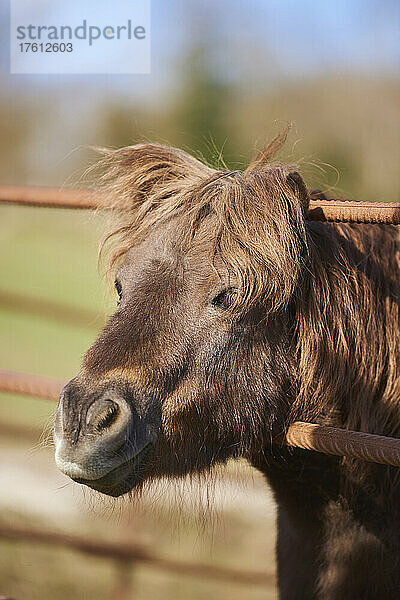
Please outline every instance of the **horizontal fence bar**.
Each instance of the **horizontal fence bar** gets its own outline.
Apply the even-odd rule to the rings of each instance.
[[[381,203],[335,199],[329,200],[316,197],[311,199],[307,219],[311,221],[328,222],[384,223],[396,225],[400,224],[400,202]],[[0,186],[0,203],[7,203],[28,206],[55,208],[93,209],[101,206],[100,195],[88,190],[80,190],[68,188],[60,188],[25,186]]]
[[[80,190],[69,188],[26,186],[0,185],[0,203],[13,204],[25,206],[41,207],[46,208],[63,208],[86,209],[95,209],[98,205],[98,196],[87,190]]]
[[[6,290],[0,289],[0,308],[15,312],[26,314],[42,318],[55,320],[60,324],[65,324],[98,330],[105,324],[105,316],[93,310],[81,308],[76,308],[66,304],[62,304],[54,301],[25,294],[17,294]]]
[[[16,440],[16,439],[20,440],[23,439],[30,443],[30,444],[35,443],[36,444],[41,443],[45,444],[45,438],[47,438],[47,434],[44,429],[40,429],[36,427],[20,425],[18,424],[0,421],[0,437],[7,437]],[[43,440],[43,442],[38,442],[38,440]],[[46,445],[49,445],[46,441]]]
[[[157,556],[143,546],[138,544],[115,543],[92,540],[78,536],[61,533],[44,531],[5,525],[0,525],[0,538],[9,540],[57,546],[77,551],[82,553],[123,563],[140,563],[166,572],[189,576],[222,581],[229,583],[262,586],[275,585],[275,575],[258,571],[250,571],[227,567],[185,561],[175,560]]]
[[[288,446],[292,446],[338,456],[344,456],[385,465],[400,467],[400,439],[368,433],[348,430],[304,422],[296,422],[290,425],[284,437],[283,443]]]
[[[329,200],[311,199],[308,213],[306,218],[310,221],[329,222],[343,222],[354,223],[377,224],[379,223],[396,225],[400,224],[400,203],[384,203],[376,202],[355,201],[336,199]]]
[[[10,393],[29,396],[57,402],[61,389],[65,386],[66,381],[48,377],[19,372],[0,370],[0,391]]]
[[[321,452],[326,454],[349,457],[391,466],[400,467],[400,439],[368,433],[359,432],[304,422],[295,422],[289,426],[287,432],[276,439],[274,443]],[[0,371],[0,391],[19,394],[24,394],[56,401],[65,382],[47,377],[7,371]]]

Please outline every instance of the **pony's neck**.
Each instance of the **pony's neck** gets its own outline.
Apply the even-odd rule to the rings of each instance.
[[[357,430],[400,437],[400,338],[399,315],[400,283],[398,234],[395,229],[373,226],[315,225],[310,226],[311,254],[309,269],[305,275],[302,298],[297,302],[298,393],[290,417]],[[400,586],[400,568],[398,550],[400,535],[400,480],[397,469],[295,449],[282,448],[269,453],[265,450],[252,463],[268,477],[278,504],[278,568],[282,600],[321,598],[325,600],[340,600],[344,598],[364,598],[368,599],[396,597]]]
[[[282,449],[280,457],[275,449],[273,458],[261,459],[256,465],[266,476],[273,490],[278,506],[278,540],[277,544],[278,572],[282,600],[309,600],[313,599],[340,600],[347,598],[395,598],[400,585],[400,564],[398,556],[398,545],[400,537],[400,515],[398,500],[400,490],[391,485],[385,490],[379,484],[388,477],[389,468],[375,465],[367,466],[380,472],[370,476],[370,483],[378,481],[378,488],[360,488],[351,478],[351,473],[345,469],[341,459],[298,449]]]

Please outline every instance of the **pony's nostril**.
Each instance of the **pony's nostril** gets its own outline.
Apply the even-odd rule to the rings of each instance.
[[[93,422],[91,423],[99,432],[107,429],[113,425],[119,416],[120,410],[119,406],[114,401],[107,399],[103,399],[97,407],[97,411],[93,415],[91,421]]]

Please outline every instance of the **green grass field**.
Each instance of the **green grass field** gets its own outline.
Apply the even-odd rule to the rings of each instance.
[[[23,298],[29,297],[49,299],[63,305],[87,308],[99,313],[101,322],[103,313],[111,310],[113,300],[104,283],[97,267],[97,244],[100,236],[92,217],[86,212],[78,212],[2,206],[0,210],[0,289],[9,291]],[[14,311],[9,307],[5,308],[0,305],[0,365],[2,369],[22,371],[68,379],[78,370],[82,355],[96,337],[96,328],[89,321],[87,326],[74,326],[33,314]],[[0,414],[2,419],[20,423],[33,422],[38,425],[52,414],[53,406],[47,402],[1,395]]]

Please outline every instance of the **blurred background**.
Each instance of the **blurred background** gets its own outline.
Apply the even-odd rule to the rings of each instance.
[[[397,0],[338,0],[329,3],[310,0],[152,0],[152,66],[151,75],[9,75],[9,4],[3,0],[0,5],[0,184],[75,186],[94,157],[88,146],[99,145],[118,147],[147,139],[182,147],[215,165],[222,157],[229,168],[244,168],[254,152],[289,122],[294,124],[282,158],[300,162],[307,183],[341,197],[377,201],[400,200],[400,5]],[[208,490],[192,482],[176,490],[165,483],[135,503],[128,500],[113,503],[96,498],[56,472],[46,436],[55,406],[50,402],[0,394],[0,522],[82,534],[97,539],[143,543],[163,556],[274,573],[275,513],[270,492],[260,476],[244,464],[230,465],[216,474]],[[103,225],[100,219],[87,213],[0,206],[0,368],[70,378],[78,369],[82,356],[113,309],[115,300],[97,266],[97,248]],[[119,598],[113,563],[62,550],[0,540],[0,591],[21,600],[102,599]],[[159,572],[149,567],[136,566],[133,575],[133,599],[276,598],[275,586],[243,586]],[[82,311],[82,319],[57,318],[57,308]]]

